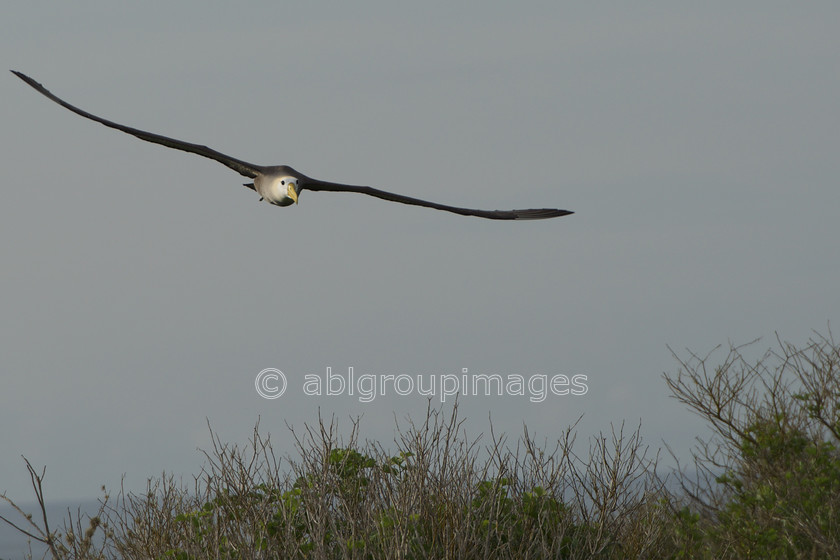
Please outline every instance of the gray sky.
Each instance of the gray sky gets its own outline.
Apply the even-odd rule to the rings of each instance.
[[[420,395],[379,397],[367,405],[350,396],[305,396],[300,389],[304,374],[342,373],[438,376],[461,373],[587,376],[588,393],[531,403],[525,396],[463,398],[460,406],[470,435],[486,432],[490,413],[496,430],[517,438],[524,423],[541,438],[551,439],[582,414],[581,436],[609,429],[610,422],[642,423],[643,436],[656,448],[663,439],[682,452],[703,426],[668,396],[660,375],[677,367],[665,345],[705,352],[718,344],[779,335],[797,343],[838,317],[840,162],[838,3],[754,2],[691,5],[504,2],[340,3],[292,8],[274,3],[181,2],[152,5],[6,3],[2,9],[0,43],[6,68],[24,71],[73,104],[118,122],[212,147],[256,164],[289,164],[317,178],[369,185],[450,204],[486,208],[560,207],[576,211],[575,216],[539,222],[494,222],[406,206],[357,195],[304,192],[296,208],[260,205],[239,176],[216,162],[149,144],[89,122],[49,102],[8,72],[0,82],[3,203],[0,207],[0,476],[0,489],[19,499],[31,498],[21,454],[48,468],[46,494],[53,499],[96,497],[102,484],[138,489],[163,470],[188,476],[199,471],[209,440],[205,419],[229,442],[245,442],[259,416],[279,452],[291,451],[285,421],[299,428],[333,412],[341,421],[362,414],[362,437],[391,441],[394,415],[420,417],[427,403]],[[280,400],[263,400],[254,389],[254,376],[269,366],[284,371],[291,385]]]

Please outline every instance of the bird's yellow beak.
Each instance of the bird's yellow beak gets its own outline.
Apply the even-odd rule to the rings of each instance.
[[[295,185],[293,183],[289,183],[287,187],[287,193],[288,197],[292,199],[296,205],[298,202],[298,195],[295,189]]]

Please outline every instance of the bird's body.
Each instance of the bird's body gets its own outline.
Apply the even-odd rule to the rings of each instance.
[[[367,186],[360,186],[329,182],[310,178],[286,165],[270,166],[255,165],[221,153],[205,146],[186,142],[122,125],[84,111],[55,96],[35,80],[18,71],[11,71],[17,76],[40,93],[56,103],[83,117],[124,132],[146,141],[203,156],[221,163],[254,182],[244,184],[260,195],[260,199],[278,206],[288,206],[298,202],[298,197],[302,190],[337,192],[353,192],[395,202],[432,208],[464,215],[503,220],[542,219],[567,215],[573,212],[558,209],[482,210],[450,206],[384,191]]]

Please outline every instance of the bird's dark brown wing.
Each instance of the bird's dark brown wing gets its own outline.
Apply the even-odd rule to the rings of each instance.
[[[12,70],[13,73],[41,94],[58,104],[83,117],[100,123],[108,127],[125,132],[143,140],[175,149],[193,153],[219,162],[246,177],[253,178],[263,170],[262,166],[255,165],[226,155],[205,146],[186,142],[126,126],[110,121],[87,112],[72,105],[55,96],[38,82],[22,73]]]
[[[436,209],[467,216],[475,216],[489,219],[504,220],[527,220],[552,218],[572,214],[573,212],[566,210],[545,208],[541,209],[495,210],[484,210],[464,208],[445,205],[389,192],[366,186],[357,186],[321,181],[308,178],[301,181],[301,189],[315,191],[342,192],[360,193],[390,201]]]

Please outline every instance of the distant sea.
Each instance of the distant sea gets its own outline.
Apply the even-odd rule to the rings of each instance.
[[[48,503],[46,509],[51,528],[62,530],[67,519],[67,512],[69,508],[75,520],[78,510],[87,515],[93,515],[98,512],[99,502],[94,500],[60,502]],[[29,551],[28,538],[0,520],[0,560],[15,560],[25,558]],[[0,515],[28,530],[27,522],[3,501],[0,505]],[[33,520],[37,520],[40,526],[40,507],[35,503],[18,504],[25,512],[33,514]],[[32,558],[37,559],[42,558],[47,550],[45,546],[33,541],[32,546]]]

